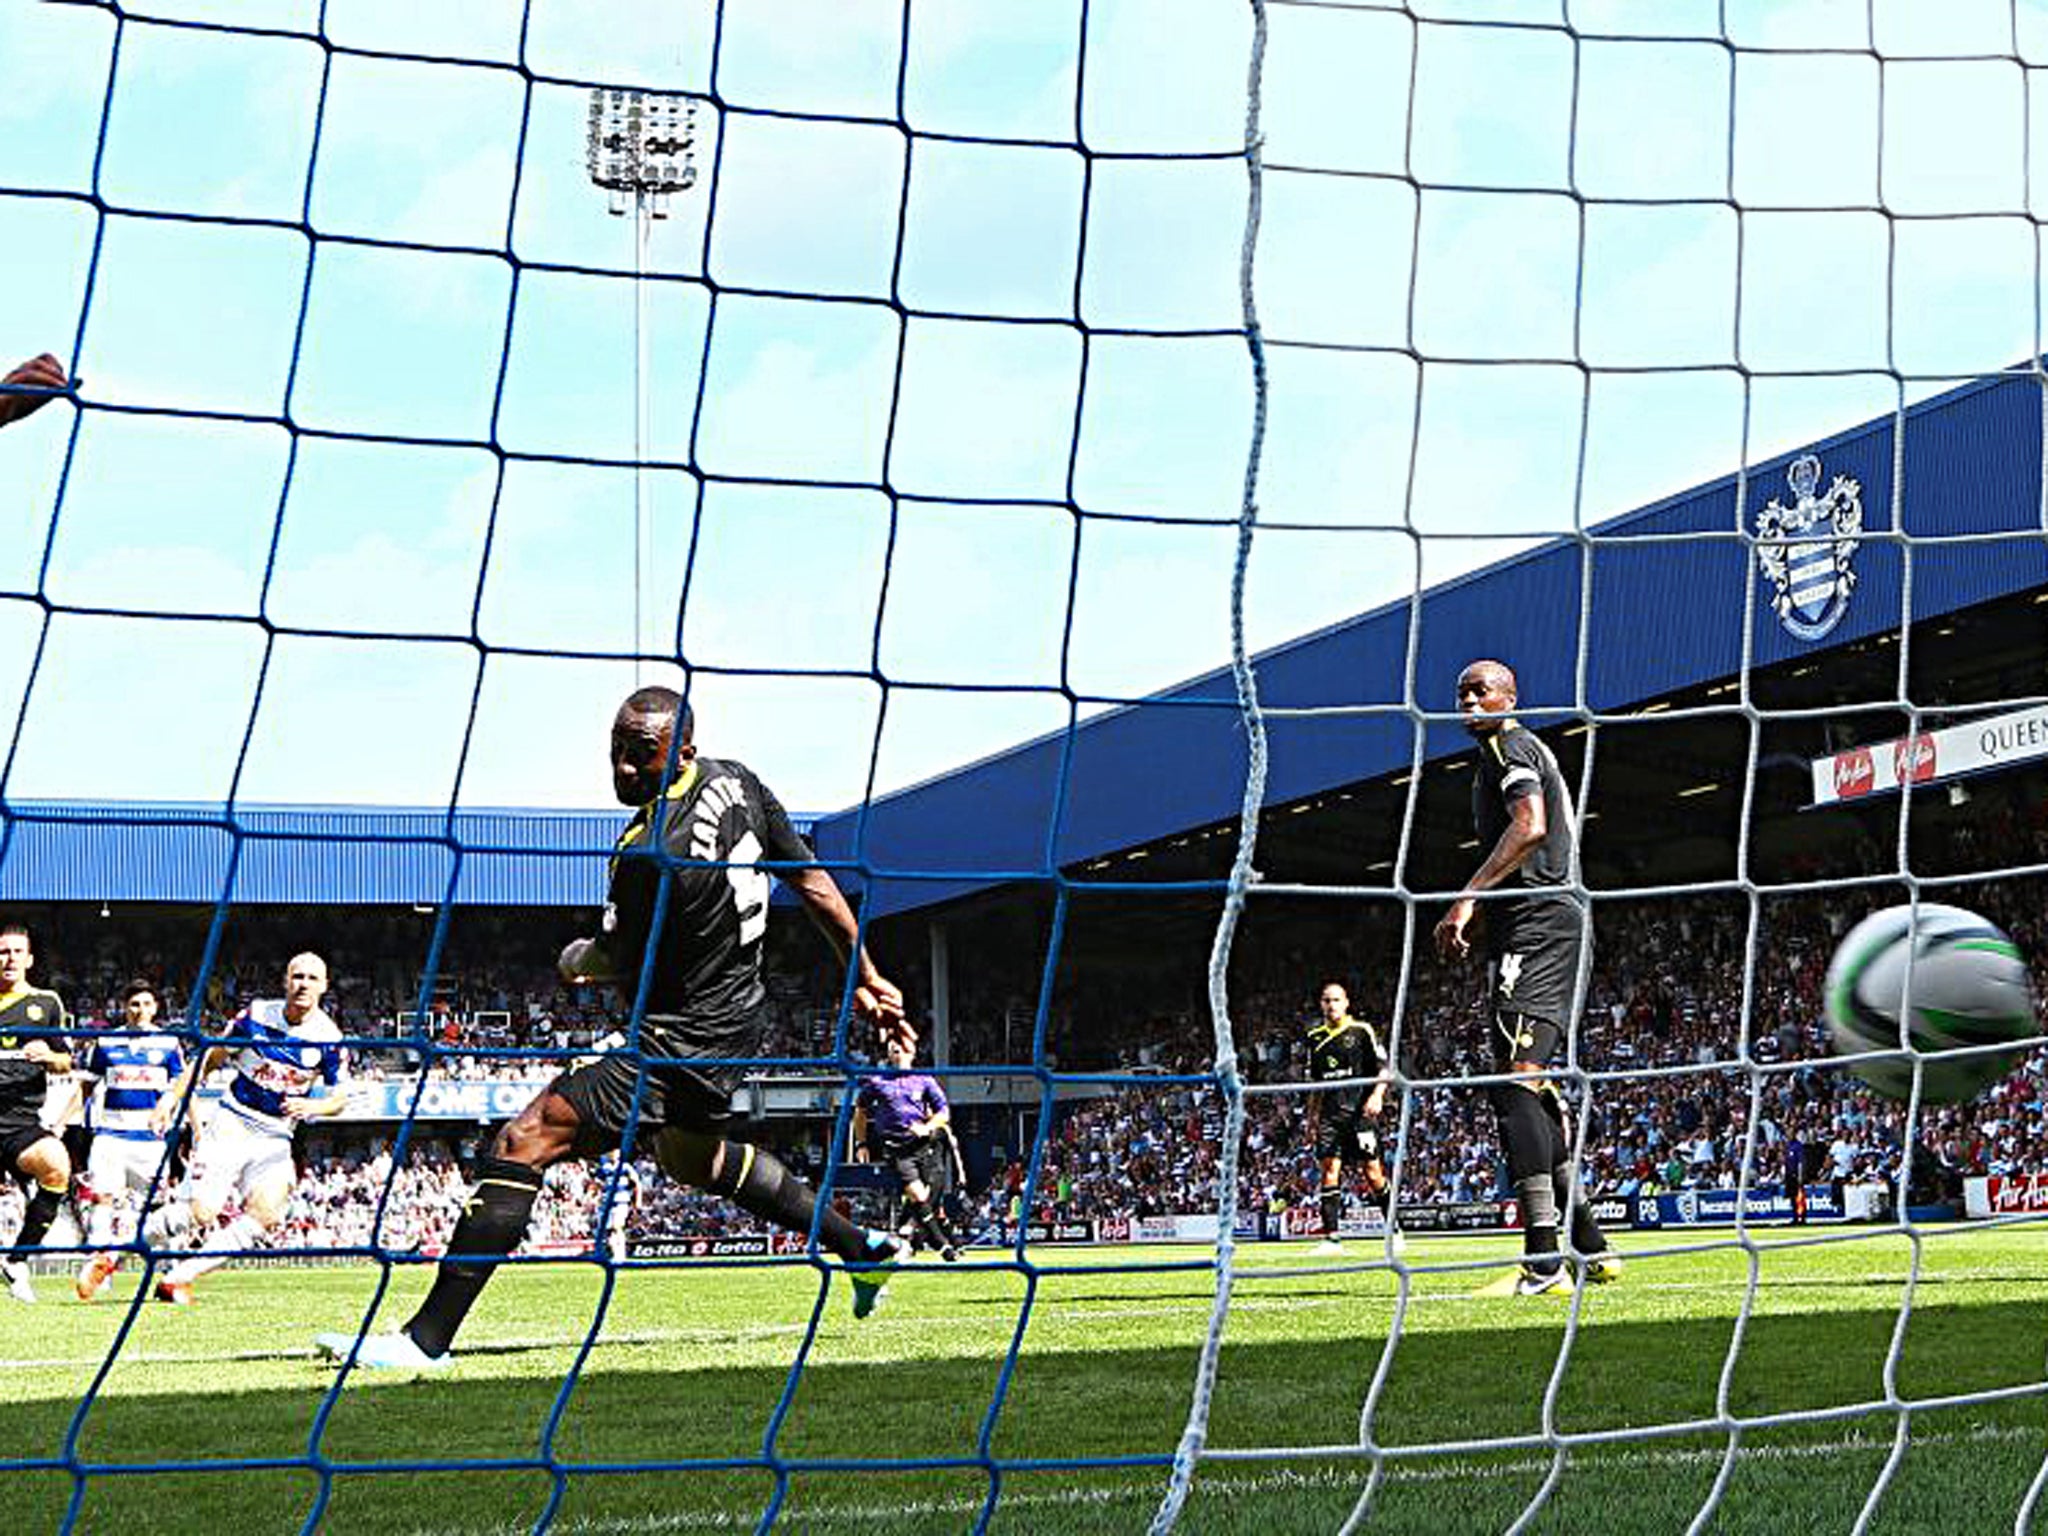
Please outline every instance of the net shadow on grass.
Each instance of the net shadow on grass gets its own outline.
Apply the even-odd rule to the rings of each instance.
[[[592,1368],[579,1383],[557,1439],[558,1467],[537,1465],[533,1437],[558,1378],[463,1379],[352,1385],[320,1447],[336,1473],[324,1531],[473,1533],[531,1529],[559,1474],[566,1480],[556,1530],[749,1529],[773,1492],[774,1469],[753,1464],[785,1373],[760,1365],[667,1370]],[[990,1490],[975,1444],[999,1361],[938,1354],[885,1363],[812,1362],[776,1448],[792,1465],[781,1529],[971,1530]],[[77,1530],[190,1531],[297,1529],[318,1490],[317,1471],[301,1465],[170,1471],[199,1458],[299,1458],[329,1373],[307,1362],[303,1388],[244,1391],[194,1370],[191,1391],[103,1397],[93,1405],[78,1448],[89,1474]],[[1184,1411],[1194,1345],[1032,1354],[1028,1339],[992,1443],[1001,1476],[989,1530],[1131,1530],[1162,1481]],[[1414,1453],[1426,1443],[1537,1434],[1537,1404],[1563,1325],[1526,1307],[1500,1326],[1412,1329],[1401,1341],[1374,1429],[1393,1454],[1368,1530],[1502,1529],[1541,1479],[1552,1453],[1540,1443],[1454,1456]],[[1327,1451],[1352,1439],[1362,1388],[1386,1340],[1378,1331],[1329,1339],[1236,1340],[1225,1347],[1210,1444],[1219,1451],[1265,1448],[1259,1460],[1204,1461],[1188,1513],[1190,1531],[1336,1529],[1370,1466]],[[1592,1297],[1558,1415],[1567,1435],[1612,1432],[1711,1416],[1729,1320],[1603,1320]],[[1883,1409],[1749,1430],[1714,1531],[1847,1528],[1883,1458],[1896,1418]],[[2034,1395],[1925,1411],[1884,1510],[1966,1508],[2007,1529],[2037,1461],[2048,1405]],[[1731,1404],[1743,1416],[1839,1409],[1876,1398],[1893,1312],[1874,1309],[1752,1318]],[[1699,1432],[1575,1447],[1544,1528],[1679,1529],[1710,1488],[1726,1438]],[[1902,1352],[1900,1386],[1916,1399],[2038,1382],[2039,1307],[2003,1303],[1915,1308]],[[0,1497],[30,1531],[58,1529],[73,1483],[66,1471],[20,1465],[55,1453],[73,1405],[54,1398],[0,1403]],[[1385,1319],[1363,1296],[1360,1318]]]

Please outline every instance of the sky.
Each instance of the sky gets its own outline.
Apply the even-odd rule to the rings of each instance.
[[[689,682],[704,751],[748,760],[794,808],[826,812],[919,780],[1228,662],[1230,581],[1254,398],[1237,286],[1246,215],[1247,0],[1093,0],[1084,33],[1078,0],[917,0],[896,0],[328,0],[273,0],[147,0],[130,7],[0,0],[0,361],[53,350],[85,378],[81,395],[0,433],[0,797],[549,806],[606,804],[606,722],[635,680]],[[2048,5],[1967,0],[1439,0],[1270,7],[1255,300],[1270,356],[1270,414],[1246,599],[1249,643],[1266,648],[2041,351],[2039,209],[2048,203]],[[634,635],[633,232],[583,174],[586,87],[598,83],[702,94],[697,182],[651,230],[647,291],[651,558]]]

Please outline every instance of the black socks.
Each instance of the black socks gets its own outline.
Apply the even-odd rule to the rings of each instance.
[[[431,1356],[445,1355],[458,1329],[497,1265],[461,1263],[465,1256],[500,1258],[513,1252],[526,1233],[531,1210],[543,1184],[542,1173],[525,1165],[498,1158],[486,1158],[479,1161],[476,1183],[453,1234],[429,1296],[404,1329],[423,1352]]]
[[[7,1255],[10,1259],[19,1259],[41,1244],[60,1209],[65,1191],[49,1189],[38,1185],[27,1202],[23,1218],[12,1248]]]
[[[712,1192],[729,1199],[745,1211],[790,1230],[809,1233],[817,1207],[815,1191],[769,1153],[746,1143],[727,1141],[721,1145],[718,1173],[706,1187]],[[819,1244],[848,1262],[864,1262],[872,1258],[865,1231],[829,1205],[818,1218]]]
[[[924,1238],[928,1246],[937,1251],[943,1252],[955,1246],[955,1242],[934,1202],[930,1200],[916,1201],[906,1197],[905,1206],[915,1228]]]

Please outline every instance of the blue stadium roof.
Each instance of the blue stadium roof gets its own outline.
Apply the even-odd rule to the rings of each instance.
[[[1455,675],[1474,657],[1499,657],[1517,668],[1524,713],[1625,710],[1677,689],[1722,680],[1742,669],[1813,655],[1925,618],[2040,586],[2048,579],[2042,480],[2044,393],[2038,373],[2017,371],[1956,388],[1905,413],[1902,483],[1895,479],[1895,417],[1876,419],[1800,451],[1820,457],[1822,497],[1839,474],[1860,482],[1863,530],[1842,609],[1826,635],[1803,639],[1781,623],[1751,551],[1758,511],[1772,498],[1792,505],[1788,454],[1658,503],[1274,649],[1255,659],[1261,706],[1319,713],[1270,717],[1268,803],[1282,803],[1462,751],[1470,744],[1452,719],[1423,723],[1404,704],[1412,688],[1417,707],[1449,713]],[[821,854],[874,870],[871,914],[909,910],[1017,878],[1048,878],[1053,870],[1237,815],[1248,759],[1230,672],[1223,669],[876,802],[822,819],[815,837]],[[1899,530],[1922,543],[1907,558]]]
[[[621,810],[441,809],[346,806],[239,806],[231,817],[222,805],[43,801],[15,801],[0,809],[0,900],[183,903],[324,904],[437,904],[449,896],[463,905],[600,906],[605,898],[606,862],[625,817]],[[794,817],[800,832],[811,830],[807,817]]]
[[[1955,389],[1906,412],[1903,485],[1894,480],[1895,418],[1881,418],[1815,444],[1825,489],[1838,474],[1860,482],[1863,529],[1837,622],[1823,635],[1804,639],[1781,624],[1751,551],[1757,511],[1773,497],[1787,504],[1789,455],[1759,463],[1741,483],[1732,475],[1274,649],[1255,659],[1261,703],[1269,714],[1269,804],[1286,802],[1459,752],[1469,744],[1452,719],[1421,722],[1404,700],[1448,715],[1454,676],[1474,656],[1500,656],[1518,669],[1524,712],[1618,711],[1755,666],[1818,654],[1900,625],[2048,584],[2042,477],[2044,393],[2036,374],[2015,372]],[[16,801],[0,807],[0,900],[420,904],[599,905],[619,810],[478,810],[297,806],[240,807]],[[1230,674],[1225,668],[806,828],[825,859],[870,869],[869,912],[886,916],[1054,870],[1235,816],[1242,796],[1247,753]]]
[[[622,823],[621,811],[464,810],[333,806],[238,806],[231,815],[220,805],[41,801],[7,804],[0,848],[0,899],[58,901],[212,903],[224,897],[242,903],[437,904],[451,894],[463,903],[556,906],[601,905],[606,861]]]

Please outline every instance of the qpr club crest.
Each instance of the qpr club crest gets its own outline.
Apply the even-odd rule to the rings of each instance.
[[[1756,534],[1760,541],[1756,551],[1761,574],[1775,588],[1772,605],[1785,629],[1798,639],[1813,641],[1827,635],[1842,619],[1857,578],[1851,564],[1863,529],[1859,482],[1847,476],[1836,474],[1825,496],[1816,496],[1822,472],[1819,458],[1805,454],[1789,465],[1787,477],[1796,501],[1788,508],[1775,497],[1757,513]]]

